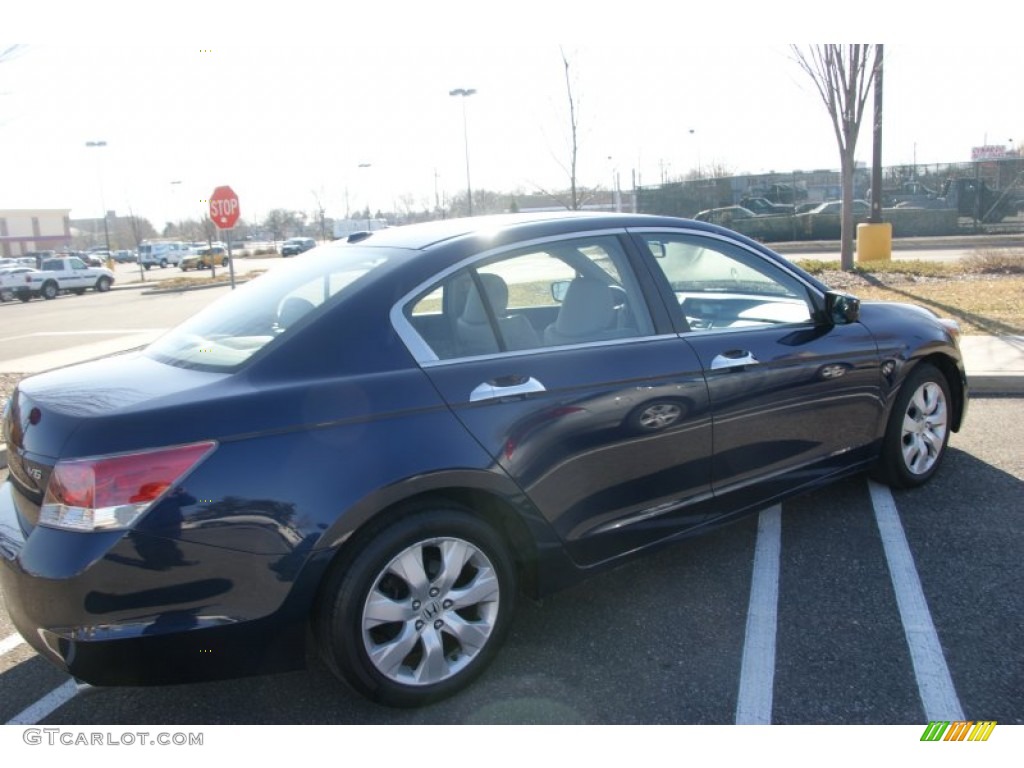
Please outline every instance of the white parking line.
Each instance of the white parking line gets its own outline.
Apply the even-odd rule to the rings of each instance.
[[[6,723],[9,725],[30,725],[35,724],[75,697],[79,691],[79,686],[73,678],[69,680],[42,698],[31,705]]]
[[[735,720],[736,724],[771,724],[776,645],[779,577],[781,549],[781,505],[776,505],[760,512],[750,596]]]
[[[908,543],[890,490],[885,486],[869,480],[870,495],[887,560],[925,715],[924,720],[965,720],[964,715],[928,607]]]
[[[1,639],[0,642],[0,656],[4,655],[15,648],[24,643],[24,639],[19,634],[15,634]]]

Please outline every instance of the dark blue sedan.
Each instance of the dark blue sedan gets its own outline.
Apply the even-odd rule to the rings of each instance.
[[[518,595],[541,596],[634,554],[700,532],[851,473],[866,471],[900,488],[925,483],[940,467],[950,433],[960,428],[969,398],[955,324],[914,306],[865,302],[831,290],[763,246],[714,225],[654,216],[545,214],[452,220],[361,234],[304,253],[220,300],[143,350],[24,379],[3,416],[11,476],[0,492],[0,578],[11,619],[35,650],[76,677],[97,685],[160,684],[293,669],[304,664],[308,638],[338,676],[364,695],[397,706],[418,705],[451,694],[481,673],[506,635]]]

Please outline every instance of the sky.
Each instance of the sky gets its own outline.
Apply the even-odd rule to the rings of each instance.
[[[565,60],[578,113],[578,182],[587,186],[654,184],[712,164],[738,173],[838,168],[838,150],[830,119],[809,78],[796,64],[788,40],[827,40],[829,27],[779,22],[821,12],[821,3],[732,4],[733,13],[687,10],[683,4],[631,2],[604,16],[595,3],[437,4],[377,4],[368,15],[297,0],[268,18],[253,17],[254,6],[177,1],[159,16],[141,13],[162,3],[53,5],[63,22],[56,33],[45,16],[17,19],[0,33],[24,44],[0,69],[0,208],[70,208],[73,219],[97,216],[105,209],[145,216],[160,229],[164,221],[201,217],[214,187],[229,184],[239,196],[243,219],[258,220],[275,207],[311,212],[322,204],[332,218],[361,210],[423,209],[465,193],[468,171],[473,190],[531,192],[567,188],[570,135]],[[1014,87],[1024,71],[1011,28],[992,19],[1024,19],[1013,3],[991,5],[976,35],[964,34],[964,15],[897,16],[875,2],[857,2],[856,23],[833,27],[885,40],[883,164],[967,161],[974,145],[1024,143],[1024,101]],[[871,131],[866,126],[858,143],[858,160],[871,162]],[[876,28],[864,19],[875,10],[886,20]],[[448,95],[455,88],[476,89],[469,98]]]

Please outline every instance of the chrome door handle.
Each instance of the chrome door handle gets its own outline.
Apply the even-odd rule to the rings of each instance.
[[[742,350],[729,350],[713,358],[711,365],[711,370],[720,370],[740,368],[752,365],[758,365],[759,361],[755,358],[751,352]]]
[[[545,387],[539,381],[532,377],[521,377],[512,376],[504,377],[480,384],[470,393],[470,402],[478,402],[487,400],[518,396],[547,391]]]

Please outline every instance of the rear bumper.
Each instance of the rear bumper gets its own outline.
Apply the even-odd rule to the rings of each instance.
[[[278,578],[280,556],[250,554],[134,533],[83,534],[38,527],[26,535],[24,523],[18,518],[10,482],[0,486],[0,588],[14,626],[38,653],[73,676],[94,685],[146,685],[191,682],[297,669],[305,663],[306,608],[290,611],[287,601],[292,583]]]

